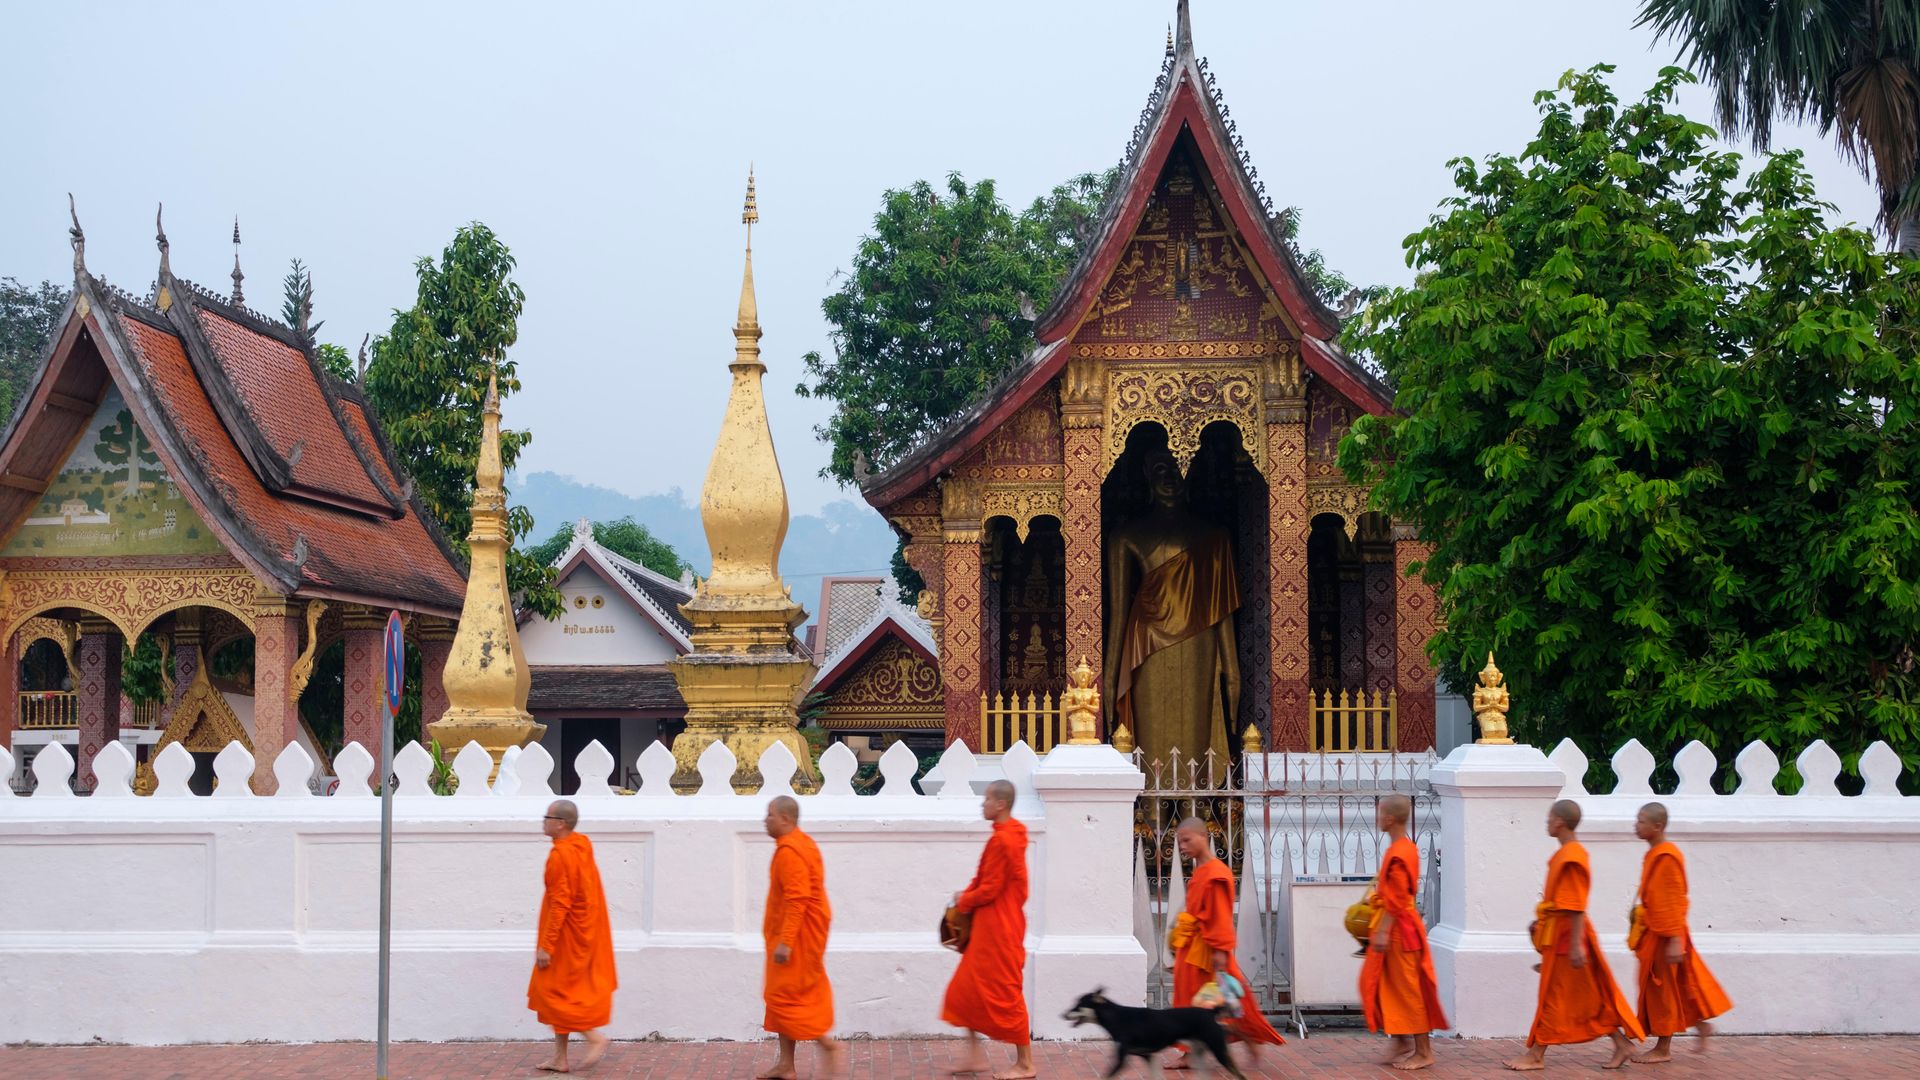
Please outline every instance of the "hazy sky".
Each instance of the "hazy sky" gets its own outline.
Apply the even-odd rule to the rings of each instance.
[[[276,314],[290,257],[312,266],[323,338],[352,349],[414,298],[413,260],[438,253],[461,223],[484,220],[513,248],[528,301],[515,352],[526,389],[508,403],[507,423],[536,435],[521,464],[635,494],[701,486],[726,392],[741,255],[740,201],[750,160],[760,179],[756,267],[771,418],[795,513],[850,494],[815,475],[827,456],[811,432],[827,409],[793,394],[803,352],[828,346],[819,304],[869,226],[882,190],[953,171],[998,181],[1003,199],[1018,207],[1066,177],[1115,164],[1157,72],[1174,0],[973,0],[969,3],[432,4],[389,1],[377,4],[42,4],[9,7],[0,39],[0,82],[8,112],[0,155],[0,276],[69,279],[65,192],[77,195],[93,272],[143,293],[157,263],[151,228],[155,201],[164,201],[175,272],[225,291],[233,215],[240,215],[249,303]],[[1522,148],[1537,126],[1531,96],[1568,68],[1614,62],[1622,96],[1637,96],[1675,52],[1633,27],[1636,0],[1194,1],[1193,27],[1275,203],[1303,208],[1303,241],[1359,283],[1404,283],[1401,242],[1450,190],[1447,159]],[[1875,206],[1867,183],[1813,132],[1782,131],[1781,146],[1805,146],[1823,197],[1868,222]],[[1705,92],[1696,88],[1681,107],[1710,121]]]

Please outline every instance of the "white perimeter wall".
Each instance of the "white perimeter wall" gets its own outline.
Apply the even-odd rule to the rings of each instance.
[[[1659,800],[1670,812],[1669,836],[1686,856],[1690,889],[1690,929],[1696,947],[1735,1004],[1718,1025],[1732,1033],[1914,1033],[1920,1023],[1920,799],[1897,794],[1898,758],[1880,744],[1861,760],[1867,793],[1844,798],[1833,789],[1840,761],[1824,743],[1816,743],[1796,761],[1806,786],[1793,797],[1774,793],[1778,761],[1766,747],[1753,743],[1736,758],[1740,792],[1715,795],[1710,785],[1716,757],[1697,742],[1677,756],[1678,794],[1654,795],[1648,783],[1655,760],[1634,741],[1612,758],[1619,782],[1613,793],[1589,794],[1581,787],[1588,759],[1568,742],[1549,758],[1530,746],[1460,746],[1431,773],[1442,803],[1441,918],[1432,935],[1443,998],[1457,1032],[1472,1036],[1524,1036],[1533,1015],[1539,982],[1526,932],[1555,843],[1544,834],[1547,809],[1557,798],[1574,798],[1584,811],[1579,836],[1591,855],[1594,882],[1589,910],[1616,978],[1632,1001],[1637,993],[1637,962],[1623,942],[1646,845],[1632,834],[1639,807]]]
[[[34,765],[40,785],[34,796],[0,798],[0,1043],[368,1040],[375,1030],[379,800],[364,793],[368,762],[352,748],[341,755],[341,795],[259,798],[246,793],[251,760],[236,744],[215,766],[224,780],[214,797],[184,796],[177,758],[157,765],[162,794],[65,796],[64,751],[49,749]],[[609,903],[620,979],[611,1030],[616,1037],[761,1038],[762,918],[771,843],[762,830],[765,797],[726,790],[732,756],[710,747],[701,794],[667,794],[671,758],[661,746],[643,762],[649,780],[641,796],[580,795],[581,831],[592,838]],[[397,1039],[546,1038],[525,1003],[548,841],[539,833],[552,763],[535,747],[517,755],[489,793],[484,752],[470,745],[456,762],[462,791],[446,798],[424,794],[424,761],[411,745],[396,762],[392,1035]],[[822,847],[834,915],[828,958],[841,1034],[898,1035],[945,1032],[938,1005],[958,957],[939,948],[934,930],[950,894],[966,885],[990,830],[967,784],[947,799],[912,794],[912,754],[886,764],[882,795],[851,795],[852,754],[842,749],[821,763],[828,793],[801,797],[803,825]],[[1145,989],[1146,957],[1131,935],[1131,809],[1141,774],[1108,747],[1063,747],[1039,762],[1022,746],[1007,758],[1031,835],[1028,994],[1037,1033],[1069,1035],[1058,1017],[1076,995],[1103,983],[1120,995]],[[772,793],[785,790],[793,763],[782,749],[761,762]],[[277,766],[283,792],[307,765],[292,747]],[[612,764],[596,745],[582,754],[583,775]],[[961,745],[941,766],[971,773],[976,765]]]

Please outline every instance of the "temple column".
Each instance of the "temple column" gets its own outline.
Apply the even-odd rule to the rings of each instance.
[[[1066,669],[1072,671],[1083,658],[1095,672],[1103,671],[1104,628],[1102,578],[1102,440],[1104,433],[1104,380],[1097,360],[1071,360],[1062,384],[1061,409],[1063,452],[1062,530],[1064,562]],[[1097,736],[1106,739],[1109,703],[1103,701]]]
[[[1269,751],[1302,751],[1308,748],[1309,688],[1311,649],[1308,614],[1308,543],[1310,527],[1306,494],[1307,411],[1299,359],[1289,344],[1281,343],[1278,355],[1268,364],[1265,402],[1270,576],[1268,593],[1271,688]]]
[[[18,730],[20,723],[20,665],[22,653],[18,634],[7,636],[0,654],[0,745],[12,749],[15,743],[14,733]],[[8,782],[9,777],[0,777],[0,783]]]
[[[204,659],[202,648],[202,630],[199,610],[190,608],[179,611],[175,617],[171,638],[172,670],[171,674],[172,686],[161,721],[163,726],[170,722],[173,712],[197,676]]]
[[[95,756],[111,742],[117,741],[120,729],[122,656],[122,638],[114,625],[106,621],[88,618],[82,621],[77,653],[80,680],[77,686],[77,756],[73,782],[76,791],[91,791],[98,782],[92,770]]]
[[[454,625],[440,620],[423,621],[424,624],[417,634],[414,644],[421,657],[421,732],[424,739],[427,726],[443,717],[450,706],[443,679],[456,629]]]
[[[352,605],[342,612],[344,656],[343,689],[343,742],[355,742],[377,759],[381,753],[383,726],[386,719],[384,675],[384,643],[385,613]]]
[[[1384,693],[1395,688],[1397,679],[1395,637],[1395,567],[1391,539],[1368,540],[1363,536],[1362,553],[1362,583],[1364,591],[1364,632],[1365,666],[1363,685],[1368,690]]]
[[[1415,752],[1433,747],[1435,736],[1435,672],[1427,657],[1426,646],[1436,630],[1438,614],[1437,598],[1431,585],[1421,575],[1408,573],[1411,563],[1424,562],[1431,554],[1431,546],[1417,539],[1411,526],[1394,526],[1394,542],[1396,601],[1396,684],[1398,719],[1398,748]]]
[[[944,593],[941,607],[945,617],[941,641],[941,664],[945,695],[945,734],[948,745],[958,739],[977,752],[980,748],[980,701],[983,690],[983,574],[980,482],[971,478],[949,476],[941,483],[943,528],[942,574]]]
[[[285,597],[263,592],[256,595],[254,615],[255,625],[253,756],[255,763],[252,786],[257,795],[272,795],[278,788],[272,765],[288,742],[297,741],[298,721],[297,700],[290,700],[291,669],[300,649],[300,608]]]

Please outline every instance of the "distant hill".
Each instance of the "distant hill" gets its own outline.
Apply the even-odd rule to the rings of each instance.
[[[510,504],[526,506],[536,519],[532,537],[543,540],[558,528],[583,517],[604,521],[629,515],[671,546],[704,577],[712,565],[697,504],[678,488],[662,493],[635,496],[588,484],[550,471],[509,476]],[[793,515],[782,553],[781,570],[795,597],[807,610],[810,622],[816,609],[823,575],[865,573],[887,575],[896,540],[885,520],[868,506],[850,499],[828,503],[818,515]]]

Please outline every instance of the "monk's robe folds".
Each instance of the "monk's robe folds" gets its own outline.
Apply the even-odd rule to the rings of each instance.
[[[1397,1036],[1425,1034],[1448,1026],[1437,992],[1437,980],[1428,943],[1427,929],[1415,906],[1419,872],[1419,854],[1416,842],[1404,837],[1393,842],[1384,856],[1377,884],[1377,904],[1380,911],[1393,917],[1386,952],[1368,949],[1360,976],[1361,1002],[1369,1030]]]
[[[1187,886],[1185,912],[1195,920],[1193,939],[1174,962],[1173,1007],[1191,1007],[1195,993],[1213,979],[1215,953],[1227,955],[1226,969],[1246,990],[1241,1002],[1242,1016],[1225,1024],[1231,1036],[1247,1041],[1280,1044],[1285,1041],[1264,1017],[1235,955],[1237,940],[1234,916],[1235,880],[1225,861],[1215,858],[1197,868]]]
[[[544,875],[545,889],[539,922],[538,947],[551,956],[547,969],[534,968],[528,988],[528,1003],[540,1022],[560,1033],[584,1032],[604,1026],[610,1021],[612,998],[617,982],[608,910],[589,838],[574,832],[553,841]]]
[[[799,1041],[814,1040],[829,1034],[834,1020],[832,993],[823,961],[832,914],[824,885],[824,867],[817,844],[797,828],[778,840],[770,867],[770,884],[763,923],[763,936],[767,953],[764,978],[765,1030]],[[791,952],[786,964],[775,964],[773,957],[776,946],[785,944]]]
[[[1589,860],[1583,845],[1575,841],[1561,845],[1549,862],[1543,898],[1550,908],[1542,917],[1549,922],[1550,939],[1542,958],[1537,1010],[1529,1035],[1528,1046],[1585,1043],[1619,1028],[1634,1040],[1644,1037],[1635,1013],[1614,981],[1590,919],[1581,920],[1586,960],[1582,969],[1571,964],[1571,915],[1587,911],[1591,881]]]
[[[1689,902],[1684,857],[1672,842],[1662,842],[1644,855],[1639,894],[1644,908],[1646,931],[1636,951],[1639,969],[1637,1017],[1649,1036],[1674,1036],[1731,1009],[1732,1004],[1694,948],[1687,925]],[[1669,964],[1663,958],[1670,940],[1679,938],[1685,953],[1679,964]]]
[[[994,823],[993,833],[985,847],[974,878],[955,903],[959,911],[972,913],[971,936],[943,1000],[942,1019],[949,1024],[967,1028],[998,1042],[1023,1045],[1030,1041],[1030,1023],[1024,995],[1026,921],[1023,908],[1029,894],[1026,855],[1028,832],[1017,819]]]

